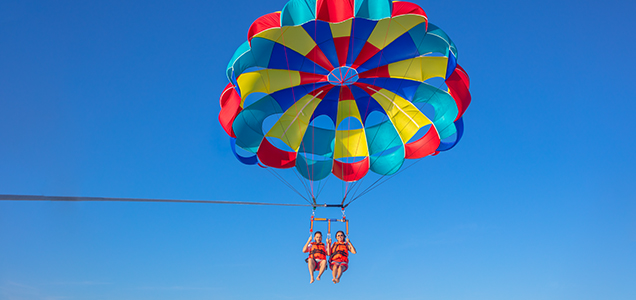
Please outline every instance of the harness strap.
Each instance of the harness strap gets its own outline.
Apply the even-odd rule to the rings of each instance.
[[[313,242],[310,243],[311,246],[309,254],[309,258],[314,258],[314,254],[319,253],[319,254],[323,254],[326,258],[326,253],[324,250],[313,246],[321,245],[325,246],[324,245],[323,243],[317,244]]]
[[[330,259],[330,264],[334,257],[335,257],[338,255],[340,255],[346,258],[348,258],[348,246],[347,248],[348,243],[345,243],[341,244],[337,244],[335,247],[335,251],[331,254]],[[345,248],[343,251],[342,247],[346,247]]]
[[[310,255],[316,254],[317,253],[322,254],[326,256],[326,252],[323,250],[318,248],[314,248],[311,252]]]
[[[336,250],[338,251],[334,251],[336,252],[331,255],[334,256],[337,254],[339,254],[343,256],[348,257],[348,252],[347,252],[343,250]]]

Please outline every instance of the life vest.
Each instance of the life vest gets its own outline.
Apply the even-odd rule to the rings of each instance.
[[[344,242],[335,242],[333,247],[332,248],[333,250],[331,254],[330,260],[333,261],[337,261],[344,262],[348,263],[348,243]]]
[[[311,247],[309,253],[309,258],[316,259],[322,259],[322,260],[326,259],[326,255],[325,246],[321,241],[321,243],[317,243],[311,242]]]

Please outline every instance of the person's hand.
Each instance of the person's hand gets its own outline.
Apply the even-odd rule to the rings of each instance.
[[[349,242],[349,238],[347,237],[346,236],[345,240],[348,244]]]
[[[330,239],[332,238],[327,238],[326,241],[327,244],[330,245],[332,240]]]
[[[311,235],[308,239],[307,244],[311,242],[313,238]]]

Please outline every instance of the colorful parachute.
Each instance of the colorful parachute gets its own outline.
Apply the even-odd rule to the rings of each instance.
[[[237,159],[246,164],[259,164],[275,168],[296,168],[299,174],[312,181],[325,179],[330,173],[347,182],[360,180],[370,171],[383,175],[391,175],[398,171],[406,159],[417,159],[451,149],[461,138],[463,131],[462,116],[471,101],[468,75],[457,63],[457,49],[448,36],[439,28],[429,23],[425,13],[417,4],[384,0],[290,0],[281,11],[259,17],[249,28],[247,41],[238,48],[227,67],[227,76],[230,82],[221,95],[220,123],[231,138],[231,148]]]

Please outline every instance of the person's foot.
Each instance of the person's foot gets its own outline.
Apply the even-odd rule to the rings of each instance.
[[[334,284],[337,283],[336,279],[334,278],[333,277],[332,281]]]
[[[321,276],[319,274],[316,278],[316,280],[319,280],[317,281],[321,280]]]
[[[339,283],[339,278],[336,278],[335,281],[335,283]]]
[[[314,278],[312,276],[310,279],[310,284],[314,282]]]

